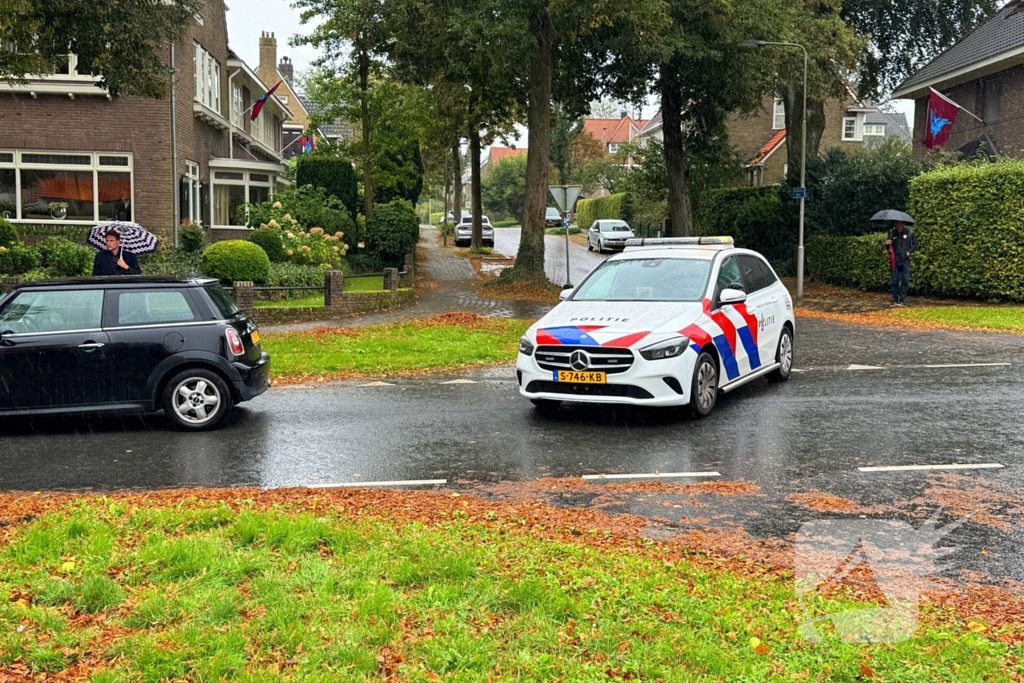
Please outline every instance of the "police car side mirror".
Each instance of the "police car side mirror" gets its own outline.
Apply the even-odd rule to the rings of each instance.
[[[574,288],[569,286],[566,286],[560,291],[559,296],[560,300],[566,300],[572,295]]]
[[[723,289],[719,297],[719,303],[722,305],[738,304],[746,301],[747,297],[746,293],[739,289],[728,288]]]

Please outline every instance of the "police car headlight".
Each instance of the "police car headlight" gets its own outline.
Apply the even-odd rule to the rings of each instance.
[[[660,342],[640,350],[640,355],[647,360],[655,360],[672,358],[680,356],[684,353],[690,342],[689,337],[681,336]]]
[[[532,355],[535,347],[533,343],[525,336],[522,336],[519,341],[519,352],[525,355],[530,356]]]

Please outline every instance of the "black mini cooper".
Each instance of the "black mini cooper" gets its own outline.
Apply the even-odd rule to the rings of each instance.
[[[236,403],[252,399],[269,388],[269,355],[262,350],[258,329],[215,280],[139,276],[47,281],[21,285],[0,299],[0,416],[103,412],[154,412],[161,409],[175,426],[188,430],[209,430],[221,424]]]

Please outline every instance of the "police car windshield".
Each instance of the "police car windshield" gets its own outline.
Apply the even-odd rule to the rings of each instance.
[[[706,291],[711,268],[711,260],[678,258],[661,258],[645,259],[638,258],[603,262],[573,293],[571,301],[638,301],[693,302],[701,301]]]

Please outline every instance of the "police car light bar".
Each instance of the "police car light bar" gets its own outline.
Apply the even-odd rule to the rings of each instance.
[[[663,238],[635,238],[627,240],[625,246],[626,248],[635,247],[672,246],[699,245],[731,245],[735,242],[731,236],[705,236],[703,237],[685,237]]]

